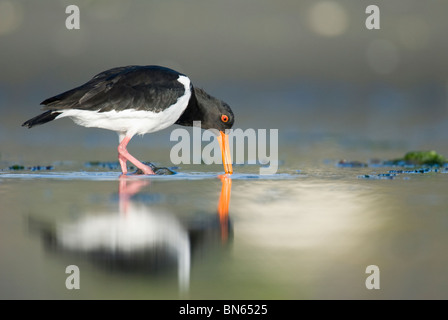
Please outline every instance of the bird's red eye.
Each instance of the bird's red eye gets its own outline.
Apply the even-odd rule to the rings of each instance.
[[[223,114],[222,116],[221,114],[221,118],[222,122],[226,123],[227,121],[228,123],[229,117],[228,116]]]

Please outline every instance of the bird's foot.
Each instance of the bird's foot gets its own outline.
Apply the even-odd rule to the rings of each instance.
[[[143,165],[148,168],[153,172],[151,173],[146,173],[141,169],[140,168],[136,170],[133,174],[134,175],[172,175],[176,174],[176,172],[171,170],[171,169],[164,167],[156,167],[153,163],[147,162],[146,161]]]
[[[156,174],[152,168],[149,166],[145,165],[137,169],[137,171],[132,174],[139,175],[154,175]]]

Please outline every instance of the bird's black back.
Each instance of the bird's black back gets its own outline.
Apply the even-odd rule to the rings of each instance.
[[[172,105],[185,93],[184,85],[176,80],[183,74],[168,68],[157,66],[127,66],[125,67],[118,67],[99,73],[86,83],[73,89],[45,100],[40,104],[45,105],[44,110],[52,110],[77,109],[104,112],[113,110],[120,111],[128,109],[142,110],[156,112],[160,112]]]

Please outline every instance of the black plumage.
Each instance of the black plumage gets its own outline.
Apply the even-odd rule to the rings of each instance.
[[[77,109],[104,112],[113,110],[118,111],[129,109],[160,112],[172,105],[185,93],[184,86],[176,80],[183,74],[167,68],[156,66],[128,66],[110,69],[95,76],[88,82],[80,86],[45,100],[40,104],[44,105],[43,110]]]

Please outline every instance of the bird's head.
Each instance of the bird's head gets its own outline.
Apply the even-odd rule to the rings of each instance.
[[[220,131],[224,131],[233,127],[234,121],[234,115],[229,105],[225,102],[211,96],[201,89],[195,87],[195,93],[197,101],[199,108],[202,112],[201,128],[206,129],[216,129]]]
[[[233,173],[232,164],[228,140],[228,134],[226,133],[226,129],[231,129],[234,123],[234,115],[229,105],[223,101],[222,101],[211,96],[201,89],[195,88],[195,93],[198,106],[202,113],[201,128],[206,129],[215,129],[220,131],[217,138],[221,148],[222,156],[225,172],[229,174]]]

